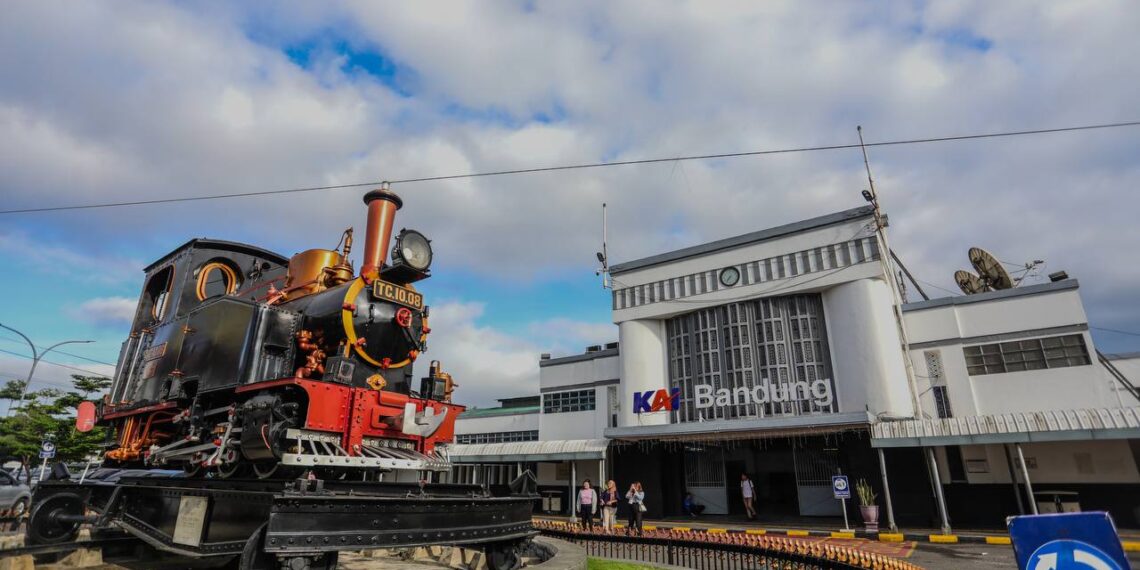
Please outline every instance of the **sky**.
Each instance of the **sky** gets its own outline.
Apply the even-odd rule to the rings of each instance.
[[[1126,0],[1078,2],[735,2],[589,1],[575,2],[63,2],[7,1],[0,34],[0,210],[297,188],[567,164],[855,143],[859,124],[869,142],[1140,120],[1140,5]],[[537,393],[539,353],[572,354],[618,338],[593,257],[601,243],[601,204],[608,203],[610,260],[615,263],[859,206],[867,181],[858,149],[439,181],[393,186],[406,202],[395,223],[429,235],[436,253],[432,278],[421,285],[433,313],[429,354],[456,375],[463,403],[489,405],[499,398]],[[1044,259],[1037,281],[1059,269],[1078,279],[1097,347],[1105,352],[1140,351],[1140,160],[1140,127],[1061,134],[873,148],[869,155],[881,201],[890,218],[891,245],[932,296],[957,295],[952,272],[968,266],[966,249],[980,245],[1013,265]],[[67,340],[93,340],[56,349],[36,373],[34,388],[60,385],[77,369],[110,374],[142,284],[142,267],[195,236],[253,243],[286,255],[314,247],[333,247],[345,227],[364,225],[363,188],[221,200],[0,216],[0,323],[22,330],[40,347]],[[0,382],[27,374],[29,348],[15,335],[0,329]]]

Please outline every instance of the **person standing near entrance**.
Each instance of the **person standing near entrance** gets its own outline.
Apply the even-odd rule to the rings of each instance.
[[[741,488],[743,500],[747,516],[751,520],[756,518],[756,511],[754,503],[756,493],[754,484],[746,474],[741,473]]]
[[[642,535],[642,528],[643,514],[647,510],[644,504],[644,493],[640,481],[635,481],[625,495],[630,505],[631,509],[627,534],[632,533],[635,529],[638,535]]]
[[[582,528],[587,529],[592,531],[598,502],[598,497],[596,491],[591,486],[591,480],[585,479],[582,484],[582,488],[578,491],[578,501],[577,501]]]
[[[612,534],[615,525],[618,500],[618,493],[615,481],[609,480],[604,491],[602,492],[601,497],[603,529],[607,534]]]

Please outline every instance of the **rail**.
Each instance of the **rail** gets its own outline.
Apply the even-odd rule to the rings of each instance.
[[[101,550],[105,548],[113,548],[117,550],[132,550],[137,546],[143,544],[141,540],[128,536],[116,535],[116,536],[42,545],[24,546],[0,549],[0,560],[13,557],[27,555],[37,556],[51,554],[65,554],[84,549],[94,549]]]
[[[651,533],[641,536],[617,534],[612,535],[582,532],[571,526],[551,521],[535,521],[535,526],[542,534],[570,542],[585,548],[588,556],[624,560],[700,570],[923,570],[918,566],[896,558],[831,544],[789,538],[735,533],[706,534],[682,533]]]

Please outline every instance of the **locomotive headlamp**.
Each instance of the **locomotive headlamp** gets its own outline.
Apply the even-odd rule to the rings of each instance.
[[[417,271],[425,271],[429,268],[432,261],[432,251],[429,240],[418,231],[405,229],[401,231],[397,238],[392,254],[392,260],[394,264],[403,264]]]

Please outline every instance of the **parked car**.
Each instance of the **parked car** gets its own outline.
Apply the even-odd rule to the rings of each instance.
[[[31,501],[31,490],[27,485],[18,481],[6,472],[0,471],[0,518],[17,518],[24,515]]]

